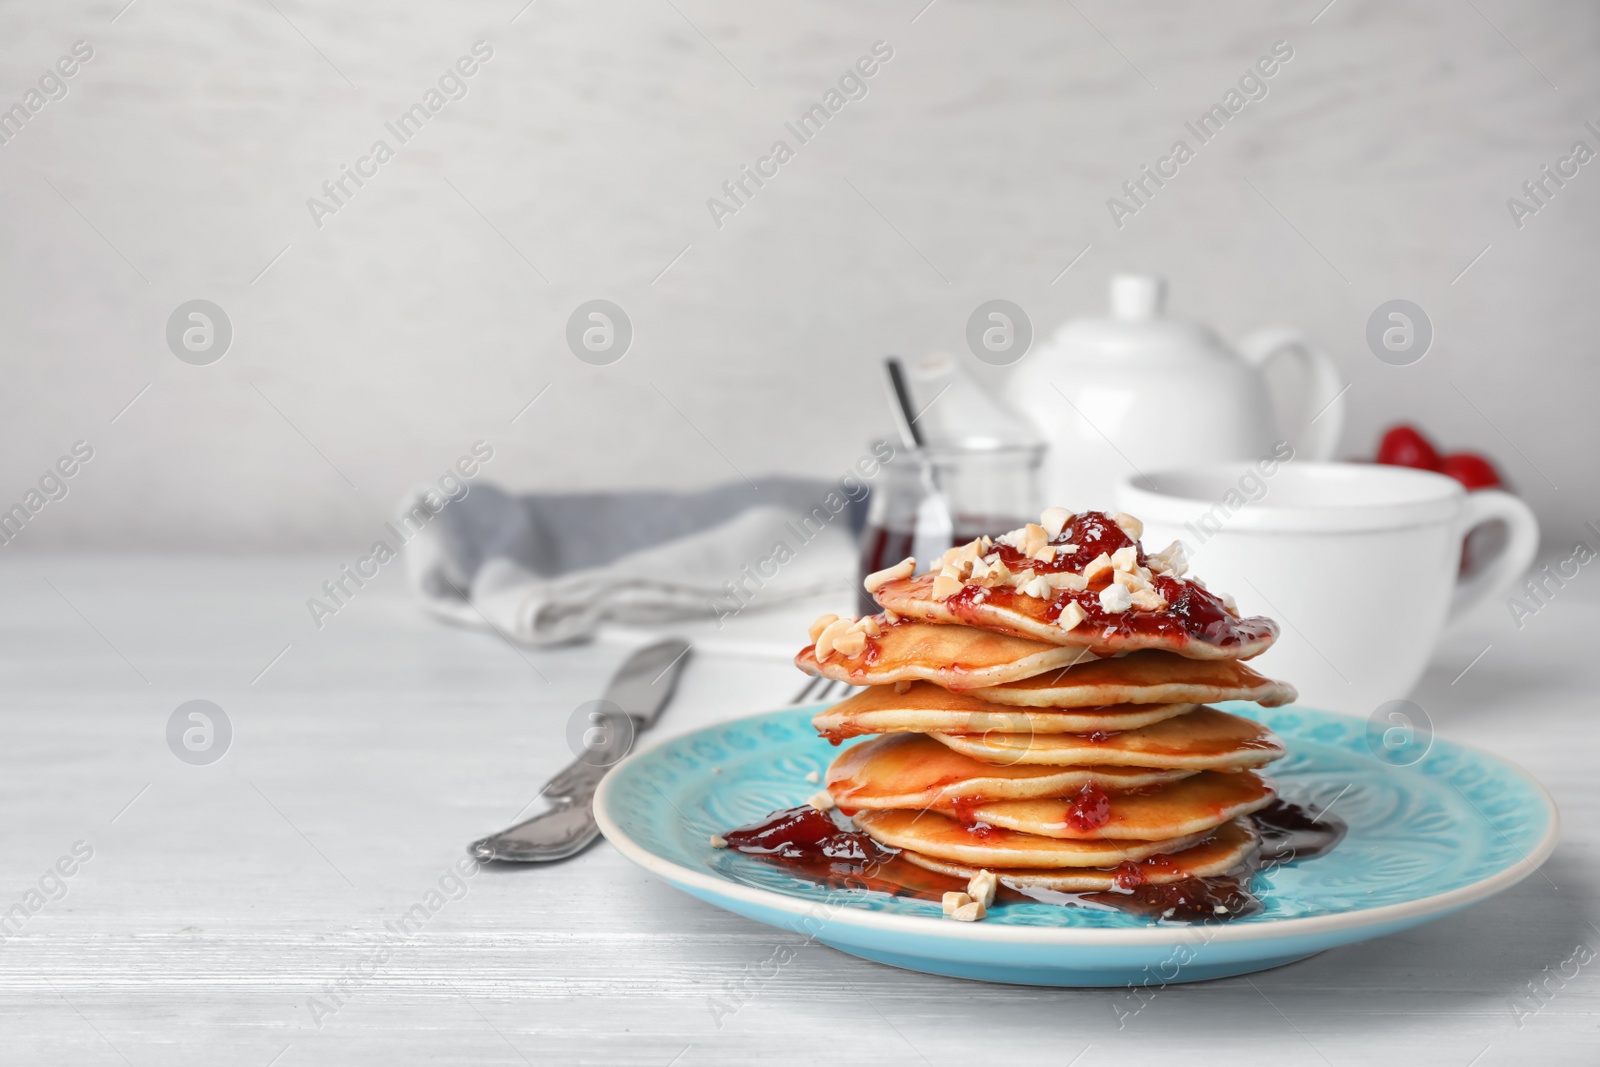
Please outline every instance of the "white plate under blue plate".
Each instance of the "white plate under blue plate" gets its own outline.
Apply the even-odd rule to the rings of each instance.
[[[839,750],[816,736],[808,721],[821,705],[767,713],[700,730],[628,757],[608,774],[595,800],[596,817],[607,838],[630,860],[696,897],[758,921],[800,933],[848,953],[913,970],[999,982],[1067,986],[1102,986],[1203,980],[1279,966],[1337,946],[1381,936],[1442,917],[1509,887],[1532,873],[1555,847],[1559,818],[1547,793],[1519,768],[1483,753],[1437,739],[1418,762],[1399,767],[1379,759],[1364,720],[1306,709],[1223,704],[1227,710],[1263,721],[1287,743],[1288,756],[1268,769],[1284,797],[1319,811],[1329,805],[1350,827],[1344,840],[1328,854],[1261,873],[1254,884],[1265,910],[1249,918],[1201,926],[1147,920],[1127,913],[1029,902],[998,905],[978,924],[946,920],[937,903],[866,890],[831,890],[748,855],[709,847],[710,836],[798,804],[819,788],[806,775],[823,772]]]

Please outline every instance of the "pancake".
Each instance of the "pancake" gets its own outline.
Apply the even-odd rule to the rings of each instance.
[[[986,763],[1062,766],[1129,766],[1202,770],[1242,770],[1260,766],[1284,756],[1284,746],[1262,724],[1206,706],[1192,712],[1135,730],[1094,739],[1096,735],[1058,734],[964,734],[937,732],[928,735],[953,749]]]
[[[1102,657],[1142,649],[1162,649],[1193,659],[1249,659],[1267,650],[1278,635],[1277,624],[1264,616],[1236,617],[1225,610],[1219,600],[1189,580],[1160,576],[1155,588],[1171,596],[1173,601],[1157,611],[1130,608],[1115,614],[1102,609],[1097,591],[1071,592],[1052,588],[1048,597],[1033,596],[1003,585],[992,588],[965,586],[958,594],[942,600],[933,597],[934,585],[939,576],[931,572],[916,577],[887,581],[872,593],[877,603],[901,616],[941,624],[963,624],[997,633],[1029,638],[1057,645],[1088,648]],[[1064,629],[1056,621],[1067,603],[1076,604],[1086,617],[1070,630]]]
[[[900,809],[861,810],[854,818],[858,827],[882,845],[917,852],[923,856],[986,868],[1020,868],[1109,867],[1161,853],[1180,851],[1200,842],[1207,835],[1197,834],[1157,842],[1105,839],[1094,841],[1063,840],[1002,829],[970,830],[960,822],[937,812]]]
[[[1179,781],[1194,772],[1111,767],[1066,768],[1022,765],[999,767],[980,762],[920,734],[894,734],[858,744],[839,754],[827,771],[826,786],[836,805],[843,809],[942,807],[957,802],[1016,800],[1072,796],[1091,782],[1109,794]]]
[[[991,703],[972,694],[953,693],[927,681],[910,682],[904,694],[889,685],[873,686],[813,716],[812,723],[819,733],[832,741],[864,734],[943,731],[980,734],[994,730],[1003,733],[1087,733],[1136,729],[1195,709],[1192,703],[1155,704],[1043,709],[1008,707]]]
[[[1061,708],[1119,704],[1207,703],[1245,699],[1271,708],[1292,702],[1297,696],[1294,686],[1269,679],[1237,661],[1192,659],[1159,650],[1143,650],[1108,659],[1087,659],[1069,667],[969,692],[989,702],[1012,706]]]
[[[1207,877],[1226,873],[1243,863],[1257,848],[1258,839],[1247,818],[1225,824],[1206,839],[1188,848],[1133,864],[1142,884],[1163,885],[1195,877]],[[1018,889],[1046,889],[1064,892],[1097,892],[1117,889],[1118,870],[1066,869],[1051,871],[1038,869],[990,868],[1002,884]],[[905,849],[900,855],[914,865],[969,881],[981,868],[939,859]]]
[[[907,620],[889,623],[879,618],[879,636],[867,638],[863,651],[851,657],[834,650],[820,664],[814,655],[815,645],[809,645],[796,656],[794,664],[806,673],[844,681],[857,686],[886,684],[900,681],[929,680],[956,691],[1004,683],[1059,669],[1086,656],[1082,650],[960,626],[950,626]]]
[[[963,806],[962,819],[1031,834],[1071,840],[1126,839],[1158,841],[1208,831],[1239,816],[1247,815],[1271,803],[1275,792],[1258,776],[1251,773],[1221,773],[1209,771],[1145,792],[1104,797],[1105,822],[1087,826],[1072,799],[1009,799]]]

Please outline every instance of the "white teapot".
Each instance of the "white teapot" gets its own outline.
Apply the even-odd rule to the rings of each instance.
[[[1266,329],[1245,338],[1234,352],[1205,325],[1164,317],[1164,280],[1150,275],[1116,275],[1111,280],[1111,318],[1068,322],[1022,361],[1005,386],[1009,404],[1032,419],[1049,445],[1042,485],[1047,501],[1079,510],[1114,506],[1115,486],[1127,475],[1216,461],[1249,461],[1266,457],[1329,460],[1337,446],[1344,416],[1343,383],[1331,358],[1296,330]]]

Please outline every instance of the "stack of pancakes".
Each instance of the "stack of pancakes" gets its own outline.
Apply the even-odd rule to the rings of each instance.
[[[833,741],[864,734],[880,735],[841,753],[828,770],[827,789],[814,803],[835,804],[872,838],[922,868],[970,879],[987,870],[1019,890],[1116,891],[1218,874],[1239,866],[1258,846],[1250,814],[1273,801],[1273,788],[1254,771],[1284,754],[1281,744],[1259,723],[1206,706],[1217,700],[1249,700],[1273,707],[1295,699],[1293,687],[1264,677],[1240,662],[1268,648],[1277,631],[1270,619],[1239,617],[1230,599],[1212,595],[1197,579],[1185,579],[1181,547],[1148,556],[1137,541],[1142,527],[1130,516],[1050,510],[1037,525],[953,549],[926,574],[915,578],[913,560],[869,577],[867,587],[884,611],[862,619],[820,618],[795,663],[803,670],[868,688],[813,718],[819,733]]]

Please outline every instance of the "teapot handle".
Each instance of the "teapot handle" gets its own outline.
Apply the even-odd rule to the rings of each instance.
[[[1287,328],[1267,328],[1251,334],[1239,343],[1238,348],[1245,361],[1260,370],[1280,358],[1297,359],[1303,364],[1309,384],[1308,396],[1296,396],[1277,391],[1271,393],[1279,435],[1294,445],[1300,457],[1314,461],[1331,460],[1339,442],[1345,415],[1343,391],[1347,388],[1330,356],[1300,331]]]

